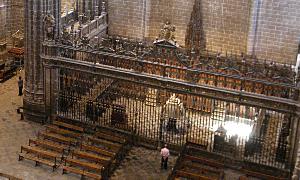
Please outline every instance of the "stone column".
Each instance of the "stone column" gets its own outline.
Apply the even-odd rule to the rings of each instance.
[[[12,11],[12,4],[13,2],[6,0],[8,1],[3,1],[6,3],[4,3],[6,10],[6,21],[5,25],[6,29],[5,28],[6,34],[6,36],[7,48],[11,48],[13,46],[13,42],[11,37],[13,33],[12,31],[13,27],[12,29],[13,22]]]
[[[45,79],[44,77],[45,85],[45,110],[46,114],[47,114],[52,117],[55,117],[56,111],[56,101],[58,89],[59,80],[58,75],[58,69],[55,67],[45,64],[44,67],[44,73]],[[52,119],[54,118],[49,118]]]
[[[62,26],[61,21],[61,0],[53,0],[53,14],[55,18],[55,25],[56,23],[55,28],[56,26],[55,31],[55,37],[59,38],[61,33]]]
[[[300,95],[299,91],[300,85],[300,78],[299,73],[300,67],[298,67],[297,75],[296,80],[297,78],[296,83],[297,89],[295,90],[294,99],[294,100],[298,102],[297,107],[296,114],[296,118],[293,120],[295,121],[297,125],[295,125],[292,127],[295,132],[296,130],[295,136],[292,142],[293,143],[292,147],[295,149],[293,153],[291,153],[292,155],[292,162],[295,162],[295,166],[292,179],[298,180],[300,176],[300,140],[299,136],[300,130],[299,124],[300,112]]]
[[[42,44],[44,40],[45,33],[43,19],[47,13],[51,13],[56,18],[55,27],[55,34],[58,35],[59,33],[59,28],[60,4],[60,0],[25,0],[25,65],[25,84],[24,91],[25,89],[24,98],[24,111],[25,117],[29,120],[36,121],[40,122],[45,120],[48,116],[45,112],[45,104],[44,81],[44,73],[43,68],[42,61],[40,56],[42,52]]]
[[[75,13],[76,20],[78,20],[79,12],[79,0],[76,0],[76,5],[75,10],[76,8]]]
[[[106,6],[105,1],[102,2],[101,11],[101,15],[105,15],[106,13]]]
[[[296,131],[298,131],[294,134],[297,136],[291,139],[295,141],[291,142],[293,144],[294,152],[291,153],[292,162],[295,162],[295,166],[293,172],[293,177],[292,179],[298,180],[300,177],[300,140],[299,136],[300,130],[299,123],[300,113],[297,113],[296,118],[293,120],[297,122],[297,123],[294,124],[298,124],[291,127]],[[296,112],[299,112],[300,110],[300,106],[297,107],[298,111]]]

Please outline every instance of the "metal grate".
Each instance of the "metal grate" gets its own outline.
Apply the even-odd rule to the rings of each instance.
[[[207,151],[218,153],[226,157],[238,160],[252,162],[283,169],[289,168],[291,164],[290,159],[292,145],[291,140],[292,135],[293,115],[269,109],[222,101],[216,99],[198,96],[192,94],[175,92],[159,87],[151,87],[141,83],[125,81],[101,76],[97,76],[87,73],[72,72],[71,70],[61,69],[60,74],[60,86],[59,95],[57,99],[57,114],[64,117],[97,126],[106,126],[129,132],[140,137],[177,146],[182,146],[188,141],[202,145]]]

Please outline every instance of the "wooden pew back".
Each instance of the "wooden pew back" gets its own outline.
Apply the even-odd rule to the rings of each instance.
[[[71,159],[67,158],[66,160],[65,158],[65,163],[67,163],[73,166],[81,167],[86,170],[89,170],[94,171],[98,173],[102,173],[101,172],[103,168],[103,166],[98,164],[90,163],[82,161],[75,159]]]
[[[92,146],[85,144],[81,144],[81,150],[89,151],[99,154],[109,157],[111,157],[111,158],[115,156],[116,154],[116,153],[108,151],[99,147]]]
[[[61,127],[75,131],[81,132],[82,133],[84,132],[84,128],[74,125],[59,121],[53,121],[53,124],[57,126]]]
[[[29,139],[29,147],[32,144],[46,148],[60,153],[64,153],[64,151],[69,149],[69,147],[68,146],[64,146],[51,142],[52,141],[43,140],[35,139],[37,140],[31,139]]]

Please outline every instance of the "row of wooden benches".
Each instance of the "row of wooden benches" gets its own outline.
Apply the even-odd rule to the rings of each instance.
[[[29,139],[29,144],[26,146],[21,146],[21,153],[19,153],[19,160],[27,159],[34,161],[36,166],[42,164],[52,167],[54,171],[60,164],[63,160],[65,155],[70,151],[71,145],[75,145],[76,143],[80,141],[81,135],[84,131],[84,129],[78,126],[75,126],[71,124],[65,123],[61,121],[55,121],[50,125],[46,125],[46,130],[38,133],[38,139]]]
[[[224,173],[225,166],[225,162],[224,157],[206,157],[203,148],[193,143],[188,142],[183,149],[180,155],[177,160],[176,164],[172,172],[169,176],[169,180],[184,178],[192,179],[215,180],[220,180],[225,178],[225,171]],[[251,170],[245,166],[242,166],[239,171],[243,175],[239,178],[244,180],[249,178],[247,177],[252,177],[261,179],[266,180],[285,180],[288,178],[282,177],[277,177],[277,176]]]
[[[116,166],[117,162],[121,160],[124,153],[124,146],[126,146],[127,140],[125,137],[122,137],[115,134],[112,134],[108,131],[105,132],[101,131],[94,134],[94,136],[88,136],[85,142],[81,144],[79,148],[71,152],[71,156],[65,160],[65,164],[63,168],[63,173],[69,172],[83,176],[81,177],[87,176],[95,179],[99,179],[103,178],[106,179],[112,171],[114,166]],[[100,173],[102,175],[96,175]]]
[[[36,166],[42,164],[52,167],[53,171],[63,163],[63,174],[68,173],[72,173],[81,175],[81,177],[87,177],[95,179],[106,179],[113,170],[123,158],[127,150],[128,140],[126,136],[119,135],[112,131],[103,129],[97,132],[93,135],[84,135],[84,128],[60,120],[56,120],[51,124],[45,126],[46,130],[38,133],[38,139],[29,139],[29,144],[25,146],[21,146],[21,153],[19,153],[19,160],[27,159],[34,161]]]

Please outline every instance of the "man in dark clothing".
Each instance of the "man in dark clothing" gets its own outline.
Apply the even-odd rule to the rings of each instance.
[[[23,95],[22,90],[23,92],[23,81],[20,76],[18,82],[19,92],[19,96],[22,96]]]

